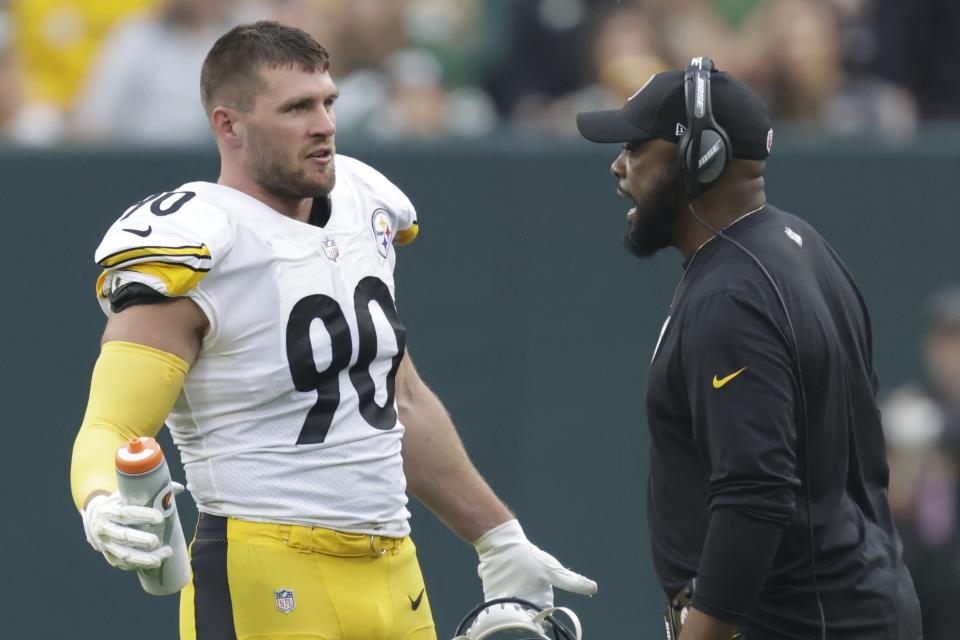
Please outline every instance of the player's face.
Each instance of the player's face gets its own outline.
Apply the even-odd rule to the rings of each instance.
[[[326,71],[307,72],[294,68],[260,69],[260,76],[264,84],[257,96],[251,111],[246,117],[246,135],[245,146],[246,166],[253,180],[267,192],[288,200],[320,197],[329,193],[335,185],[334,155],[336,122],[333,107],[339,91]]]
[[[676,146],[658,139],[652,139],[644,142],[627,144],[611,166],[611,172],[619,179],[618,192],[633,201],[636,205],[627,212],[627,228],[623,238],[626,249],[638,257],[647,257],[674,243],[674,229],[678,216],[678,198],[681,191],[681,182],[676,164]]]

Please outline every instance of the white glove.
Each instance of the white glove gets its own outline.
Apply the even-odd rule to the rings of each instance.
[[[597,592],[597,583],[566,568],[553,557],[528,541],[518,521],[514,519],[497,526],[483,535],[474,543],[479,556],[478,573],[482,581],[485,601],[505,597],[515,597],[527,600],[542,608],[553,607],[553,587],[578,594],[591,596]]]
[[[109,496],[99,495],[90,500],[85,509],[81,512],[87,541],[94,549],[102,553],[110,565],[125,570],[158,569],[165,559],[173,555],[170,546],[161,546],[159,536],[137,528],[145,526],[162,524],[164,517],[159,510],[149,507],[128,505],[120,494],[115,492]],[[172,483],[174,496],[184,491],[183,484]]]

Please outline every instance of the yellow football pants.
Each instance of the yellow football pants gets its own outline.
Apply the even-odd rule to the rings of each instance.
[[[394,539],[301,526],[251,522],[201,514],[195,539],[191,545],[192,582],[180,593],[180,640],[436,640],[434,624],[413,542],[408,538]]]

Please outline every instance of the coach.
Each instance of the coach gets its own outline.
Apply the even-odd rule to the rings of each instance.
[[[684,257],[683,273],[653,355],[648,377],[647,412],[652,442],[648,506],[654,561],[658,577],[671,602],[666,625],[683,640],[812,640],[917,640],[921,637],[919,606],[887,502],[888,469],[878,407],[868,311],[850,273],[827,243],[806,221],[766,204],[763,174],[773,140],[770,120],[762,101],[746,85],[715,69],[708,58],[694,58],[685,71],[655,74],[621,109],[579,114],[580,134],[593,141],[626,143],[611,167],[621,193],[637,204],[627,215],[626,248],[646,258],[665,246],[675,246]]]

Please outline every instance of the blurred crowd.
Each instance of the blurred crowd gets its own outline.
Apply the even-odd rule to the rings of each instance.
[[[904,557],[914,579],[923,612],[924,639],[929,640],[954,640],[958,635],[955,608],[960,601],[960,288],[950,288],[934,294],[926,304],[927,325],[923,348],[926,371],[925,380],[899,388],[890,394],[882,407],[891,474],[889,500],[904,546]]]
[[[572,135],[575,111],[622,104],[655,71],[683,67],[690,56],[705,54],[756,88],[766,99],[778,122],[833,135],[872,135],[908,138],[922,120],[960,117],[960,83],[953,82],[953,61],[960,58],[960,2],[949,0],[673,0],[109,0],[0,0],[0,138],[20,144],[43,145],[67,141],[112,143],[185,144],[209,139],[197,96],[200,64],[211,43],[233,23],[264,18],[276,19],[309,30],[332,54],[332,71],[343,92],[338,108],[339,129],[387,140],[449,136],[476,138],[504,128],[522,134]]]

